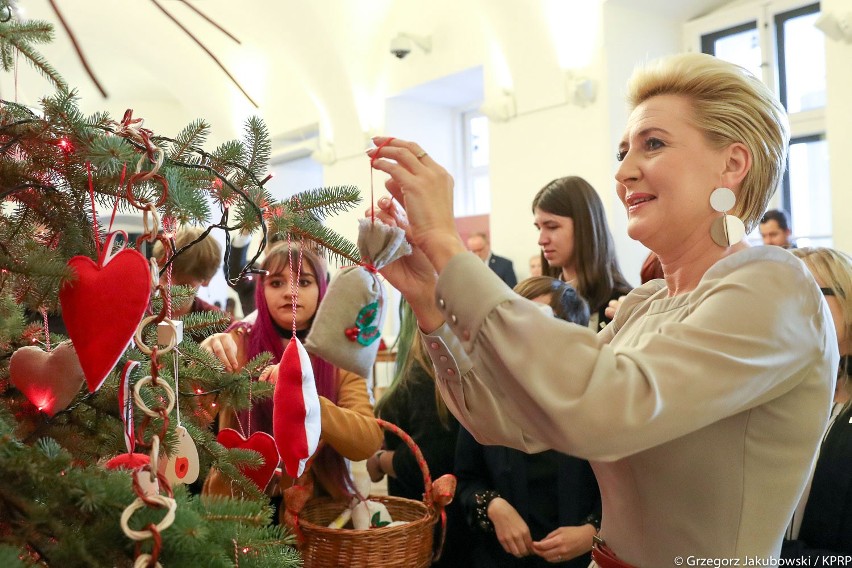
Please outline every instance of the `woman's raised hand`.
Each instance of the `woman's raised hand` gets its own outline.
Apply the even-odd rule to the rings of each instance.
[[[380,272],[409,302],[422,329],[428,333],[438,328],[444,322],[442,314],[435,307],[435,292],[437,277],[435,270],[423,251],[413,244],[411,254],[400,258],[382,268]],[[405,211],[396,200],[388,197],[381,197],[378,202],[378,208],[375,212],[376,217],[383,223],[403,229],[410,242],[411,228]],[[368,217],[373,213],[369,210],[365,213]]]
[[[437,272],[441,271],[452,256],[466,250],[456,230],[453,212],[453,178],[416,143],[402,140],[377,137],[373,141],[378,147],[367,152],[372,161],[372,167],[391,175],[385,185],[407,215],[409,226],[407,231],[410,242],[423,251]]]

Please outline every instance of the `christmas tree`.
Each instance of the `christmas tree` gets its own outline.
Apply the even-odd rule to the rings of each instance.
[[[76,358],[60,359],[67,338],[50,330],[49,317],[58,314],[69,296],[66,287],[82,279],[73,257],[99,258],[115,253],[97,214],[98,207],[144,217],[147,238],[171,244],[175,225],[187,223],[262,235],[258,255],[271,235],[314,242],[335,260],[358,264],[357,247],[322,225],[323,217],[356,205],[360,198],[355,187],[339,187],[310,190],[276,203],[264,186],[271,139],[261,119],[249,119],[243,139],[225,143],[209,152],[202,149],[211,126],[198,119],[172,138],[154,135],[129,110],[120,121],[102,113],[84,117],[74,95],[32,45],[51,39],[50,25],[38,22],[18,23],[11,19],[0,23],[0,64],[9,72],[17,53],[55,83],[58,92],[43,99],[39,110],[0,100],[0,456],[0,566],[207,566],[297,566],[299,559],[292,536],[270,522],[269,498],[240,471],[259,467],[263,460],[256,451],[223,448],[209,430],[219,405],[247,408],[252,400],[272,395],[272,386],[251,381],[271,360],[261,354],[239,373],[227,373],[220,362],[188,337],[223,330],[228,320],[216,313],[189,314],[183,318],[183,339],[176,350],[163,347],[156,323],[168,319],[170,303],[185,301],[194,293],[189,287],[160,287],[146,299],[146,317],[133,345],[121,355],[98,387],[76,368]],[[160,479],[158,492],[140,486],[155,468],[134,472],[114,466],[137,458],[174,460],[181,443],[179,425],[194,441],[202,474],[214,466],[230,477],[251,500],[203,499],[191,494],[184,485]],[[127,323],[118,308],[106,303],[84,317],[93,342]],[[237,274],[228,275],[232,284],[251,272],[254,258]],[[73,348],[79,353],[90,337],[78,335]],[[185,249],[171,251],[160,273]],[[175,412],[168,412],[170,391],[175,393]],[[141,401],[131,405],[129,394],[136,390]],[[141,246],[141,241],[126,243],[128,250]],[[111,292],[125,284],[119,277]]]

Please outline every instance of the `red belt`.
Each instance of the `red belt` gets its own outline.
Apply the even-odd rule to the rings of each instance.
[[[597,536],[593,536],[594,541],[591,555],[594,562],[601,568],[636,568],[617,558],[611,549],[606,545],[605,541]]]

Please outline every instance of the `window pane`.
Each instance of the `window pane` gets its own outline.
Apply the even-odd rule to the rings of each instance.
[[[832,233],[831,198],[828,176],[828,148],[825,139],[790,144],[789,157],[790,202],[789,209],[791,213],[793,236],[819,239],[830,238]]]
[[[712,54],[719,58],[739,65],[747,69],[758,78],[762,78],[761,61],[761,54],[758,30],[755,23],[753,28],[744,30],[737,28],[730,33],[722,33],[713,39],[712,43],[713,47]]]
[[[471,168],[487,167],[489,164],[489,141],[488,118],[484,116],[475,116],[469,121]]]
[[[472,182],[474,201],[472,214],[478,215],[491,213],[491,206],[490,179],[488,175],[478,175],[473,178]]]
[[[786,88],[785,98],[788,112],[792,113],[825,106],[826,102],[826,76],[824,35],[813,25],[820,13],[811,13],[785,20],[783,26],[784,63],[785,75],[783,82]]]

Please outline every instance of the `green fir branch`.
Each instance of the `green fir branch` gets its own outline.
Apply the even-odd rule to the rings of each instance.
[[[197,148],[203,146],[210,132],[210,125],[202,119],[197,119],[185,127],[175,138],[167,155],[168,159],[173,160],[187,160],[191,158],[190,154]]]
[[[295,213],[308,212],[321,219],[350,210],[357,206],[363,200],[359,191],[356,186],[332,186],[302,191],[285,202],[286,208]]]
[[[361,260],[360,253],[356,245],[331,229],[310,218],[298,217],[291,219],[288,227],[282,233],[289,233],[294,240],[311,240],[327,252],[329,256],[329,261],[338,264],[360,264]]]
[[[51,25],[45,22],[33,20],[21,23],[11,20],[0,24],[0,42],[4,46],[2,62],[4,71],[11,71],[14,65],[13,57],[5,46],[10,46],[23,55],[27,62],[58,89],[68,90],[67,84],[60,75],[32,45],[34,43],[46,43],[53,40],[53,29]]]

